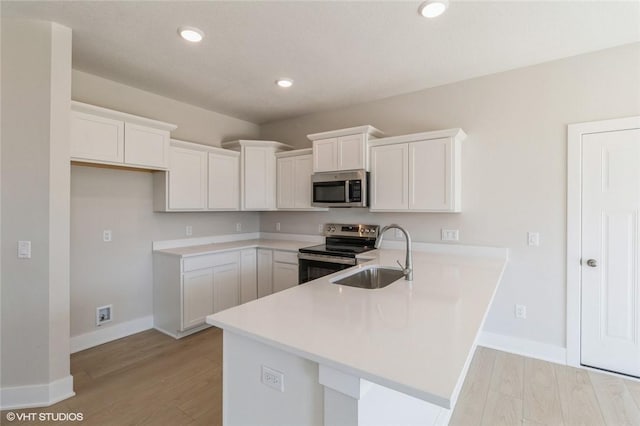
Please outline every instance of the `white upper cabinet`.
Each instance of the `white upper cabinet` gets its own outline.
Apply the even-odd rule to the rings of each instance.
[[[371,126],[362,126],[351,128],[313,134],[306,136],[312,141],[313,147],[313,172],[335,171],[361,169],[369,170],[368,151],[368,142],[384,135],[381,131]]]
[[[372,171],[370,177],[370,201],[371,209],[384,210],[404,210],[408,208],[408,148],[407,144],[394,144],[392,145],[385,145],[371,148],[371,167]]]
[[[175,125],[128,114],[78,102],[72,100],[71,107],[71,131],[70,154],[72,161],[95,163],[161,170],[167,169],[169,165],[169,147],[170,131],[176,129]]]
[[[240,152],[240,189],[241,209],[263,211],[276,210],[276,153],[281,151],[290,150],[290,146],[277,142],[271,141],[239,140],[222,143],[223,147]]]
[[[240,180],[240,159],[237,152],[223,152],[223,149],[208,153],[208,209],[213,210],[239,210],[240,192],[239,194]]]
[[[338,149],[337,138],[328,138],[313,141],[313,171],[316,172],[337,170],[338,164]]]
[[[311,206],[311,176],[313,172],[313,161],[311,149],[299,150],[277,153],[277,209],[306,210],[326,210],[328,209],[315,208]]]
[[[169,171],[154,173],[154,211],[198,211],[239,210],[239,153],[215,147],[176,140],[171,140],[171,145],[169,151]]]
[[[168,172],[168,206],[169,210],[202,210],[206,208],[207,186],[207,153],[191,149],[178,146],[170,146],[170,168]]]
[[[169,141],[170,137],[168,131],[152,128],[131,123],[125,123],[124,162],[129,165],[135,165],[151,167],[163,169],[168,167],[169,159]]]
[[[371,202],[370,211],[388,211],[401,212],[405,211],[426,212],[461,212],[461,142],[467,136],[460,128],[440,131],[429,132],[379,139],[371,143],[371,182],[370,186]]]
[[[367,150],[366,141],[366,137],[364,133],[360,133],[354,135],[342,136],[337,138],[337,147],[338,161],[337,166],[339,170],[367,169],[366,156]]]
[[[73,111],[71,115],[71,143],[70,147],[71,157],[78,160],[91,160],[115,163],[123,163],[124,159],[124,122],[122,121],[80,112]]]

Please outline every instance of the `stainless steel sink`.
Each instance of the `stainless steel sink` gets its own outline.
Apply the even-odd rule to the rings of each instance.
[[[394,282],[404,277],[403,271],[394,268],[380,267],[369,267],[347,276],[332,282],[336,284],[361,288],[368,289],[377,289],[385,287]]]

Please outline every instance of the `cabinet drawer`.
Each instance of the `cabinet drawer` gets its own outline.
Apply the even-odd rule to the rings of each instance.
[[[225,253],[204,255],[191,257],[183,259],[183,272],[186,272],[211,267],[232,263],[238,262],[239,258],[239,251]]]
[[[276,262],[295,264],[298,264],[298,261],[297,252],[278,251],[274,250],[273,253],[273,261]]]
[[[195,270],[214,266],[215,260],[214,262],[215,255],[204,255],[200,256],[191,257],[183,259],[183,272],[187,272]]]

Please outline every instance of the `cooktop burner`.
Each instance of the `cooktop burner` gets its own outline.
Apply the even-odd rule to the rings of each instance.
[[[334,254],[344,256],[356,257],[354,255],[375,249],[373,246],[359,246],[347,245],[325,244],[313,246],[299,249],[300,252],[307,253],[330,254]]]
[[[325,224],[325,244],[301,248],[298,252],[305,253],[318,254],[345,257],[354,257],[358,254],[375,249],[374,248],[375,241],[378,235],[379,225],[341,224]]]

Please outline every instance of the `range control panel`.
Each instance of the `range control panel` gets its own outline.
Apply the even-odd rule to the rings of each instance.
[[[349,237],[356,237],[377,238],[379,231],[379,225],[348,224],[325,224],[325,236],[330,237],[340,236]]]

